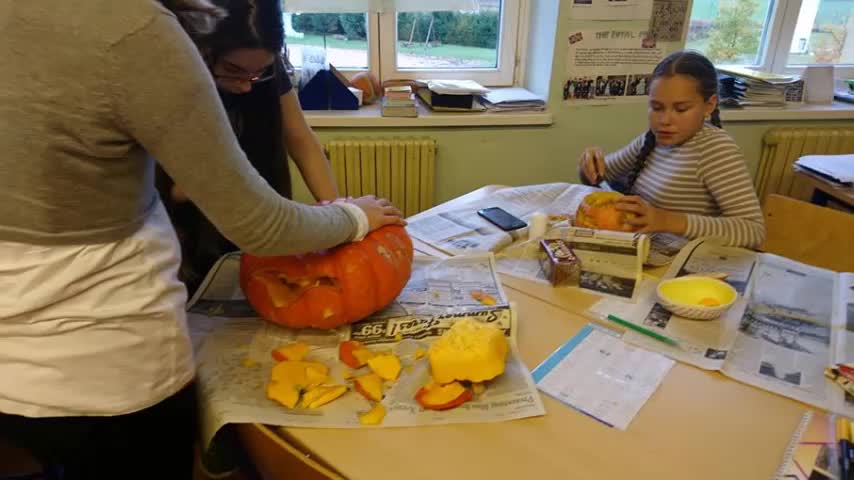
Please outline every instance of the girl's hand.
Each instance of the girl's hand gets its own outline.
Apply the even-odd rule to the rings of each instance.
[[[626,196],[619,199],[616,203],[616,209],[620,211],[637,215],[636,217],[627,219],[626,223],[636,228],[638,233],[646,233],[667,232],[682,235],[686,232],[687,222],[685,215],[680,213],[658,208],[653,206],[638,196]]]
[[[604,152],[598,147],[587,147],[582,154],[579,163],[581,173],[583,177],[582,180],[588,184],[596,184],[603,181],[606,169],[604,161]]]

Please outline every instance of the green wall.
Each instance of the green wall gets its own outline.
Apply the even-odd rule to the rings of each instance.
[[[563,181],[577,181],[577,158],[585,146],[597,145],[608,151],[619,148],[646,129],[646,106],[642,104],[589,107],[569,107],[563,104],[560,97],[565,68],[565,39],[569,30],[567,2],[562,2],[557,30],[549,103],[549,107],[554,117],[554,124],[543,127],[473,127],[401,129],[397,128],[320,128],[315,130],[323,142],[332,138],[396,136],[428,136],[437,139],[436,202],[440,203],[487,184],[519,185]],[[743,150],[752,172],[756,171],[760,153],[762,136],[767,129],[774,126],[805,125],[852,125],[852,121],[840,122],[805,121],[801,122],[737,122],[724,125]],[[294,177],[294,190],[297,200],[310,201],[310,195],[296,173]]]

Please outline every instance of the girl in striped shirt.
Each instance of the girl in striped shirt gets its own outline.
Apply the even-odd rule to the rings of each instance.
[[[584,183],[597,184],[604,179],[615,184],[624,183],[623,192],[627,194],[616,206],[620,210],[638,215],[626,221],[642,233],[668,232],[690,238],[721,237],[728,245],[755,248],[764,242],[765,228],[759,202],[743,157],[734,140],[721,129],[718,106],[716,69],[707,58],[697,52],[681,51],[670,55],[657,65],[650,78],[649,97],[649,130],[618,151],[607,156],[597,147],[587,147],[580,160],[580,175]]]

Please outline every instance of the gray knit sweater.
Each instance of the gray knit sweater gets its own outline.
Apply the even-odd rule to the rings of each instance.
[[[346,209],[336,205],[321,207],[301,205],[281,198],[250,165],[236,141],[205,64],[173,15],[154,0],[0,0],[0,240],[38,244],[100,243],[122,239],[139,228],[156,203],[152,157],[157,158],[166,171],[225,236],[246,251],[261,254],[284,254],[333,246],[351,239],[358,225]]]

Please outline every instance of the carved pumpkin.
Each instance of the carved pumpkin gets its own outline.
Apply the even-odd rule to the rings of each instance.
[[[397,297],[410,277],[413,257],[412,241],[402,226],[384,226],[369,234],[362,241],[341,245],[334,248],[301,255],[273,257],[258,257],[247,254],[241,256],[240,282],[243,292],[255,310],[262,318],[288,327],[329,329],[360,320],[385,307]]]
[[[575,226],[587,228],[628,232],[634,231],[634,227],[624,222],[629,218],[636,215],[623,212],[616,210],[616,201],[624,195],[617,192],[594,192],[586,196],[577,210],[574,223]],[[587,208],[587,213],[583,210],[585,205]]]

